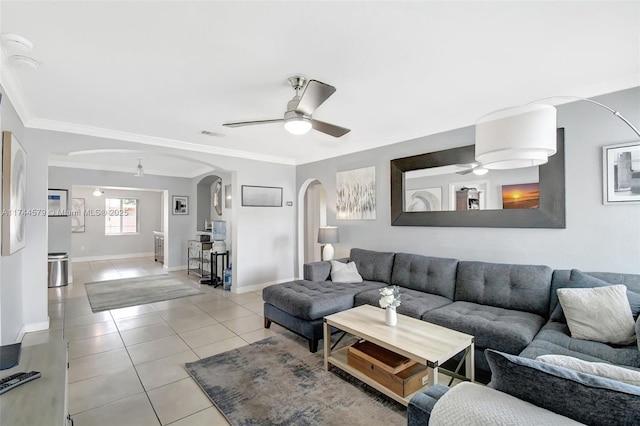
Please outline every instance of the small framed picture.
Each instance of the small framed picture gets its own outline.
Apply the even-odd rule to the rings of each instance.
[[[251,207],[282,207],[283,191],[283,187],[273,187],[259,186],[241,185],[241,205]]]
[[[172,214],[177,215],[189,215],[188,206],[188,196],[172,196]]]
[[[68,191],[65,189],[48,189],[48,216],[52,217],[63,216],[68,216],[68,203],[67,199],[68,195]]]
[[[607,205],[622,204],[636,204],[640,203],[640,141],[628,143],[606,146],[603,147],[603,204]]]

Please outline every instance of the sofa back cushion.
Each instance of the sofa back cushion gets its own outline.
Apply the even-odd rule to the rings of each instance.
[[[576,270],[554,270],[552,278],[550,300],[550,313],[554,313],[558,304],[557,290],[560,288],[588,288],[606,285],[614,285],[621,284],[626,286],[628,291],[635,293],[640,293],[640,274],[630,274],[597,272],[583,272]],[[563,317],[557,317],[553,319],[561,322],[565,322]],[[588,275],[597,279],[598,280],[589,280]],[[558,310],[558,314],[563,313]]]
[[[350,253],[350,258],[356,265],[358,271],[364,280],[371,281],[378,281],[390,285],[393,266],[394,256],[396,254],[389,252],[380,252],[353,248]]]
[[[640,387],[609,379],[582,373],[561,367],[487,349],[485,354],[492,373],[490,387],[582,423],[594,425],[611,425],[615,424],[626,425],[637,424],[640,417]]]
[[[550,291],[552,271],[551,267],[540,265],[528,265],[500,264],[470,261],[460,261],[458,265],[455,295],[455,301],[463,301],[528,312],[548,317]]]
[[[441,258],[402,253],[397,253],[394,260],[391,284],[442,296],[447,298],[453,300],[455,292],[455,284],[458,261],[454,259]]]

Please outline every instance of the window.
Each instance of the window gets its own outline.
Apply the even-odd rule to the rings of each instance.
[[[138,232],[138,222],[137,199],[123,198],[105,198],[105,207],[106,211],[105,218],[105,235],[134,234]]]

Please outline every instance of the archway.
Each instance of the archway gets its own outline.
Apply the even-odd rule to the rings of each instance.
[[[313,177],[305,181],[301,186],[298,195],[298,276],[302,277],[304,263],[321,260],[321,256],[320,247],[317,243],[317,236],[318,228],[322,226],[326,226],[326,193],[321,182]]]

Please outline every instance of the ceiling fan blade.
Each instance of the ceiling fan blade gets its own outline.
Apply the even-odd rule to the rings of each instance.
[[[456,174],[463,175],[465,175],[470,173],[474,170],[473,169],[469,169],[467,170],[456,172]]]
[[[273,123],[282,122],[285,120],[283,119],[273,119],[269,120],[265,120],[251,121],[239,122],[223,123],[222,125],[226,127],[240,127],[252,125],[268,124]]]
[[[296,112],[303,114],[307,116],[311,116],[313,112],[335,92],[336,88],[327,84],[314,80],[310,80],[307,84],[299,102],[296,108]]]
[[[327,134],[334,137],[338,138],[350,132],[350,129],[344,128],[339,126],[317,120],[313,119],[311,120],[313,129]]]

